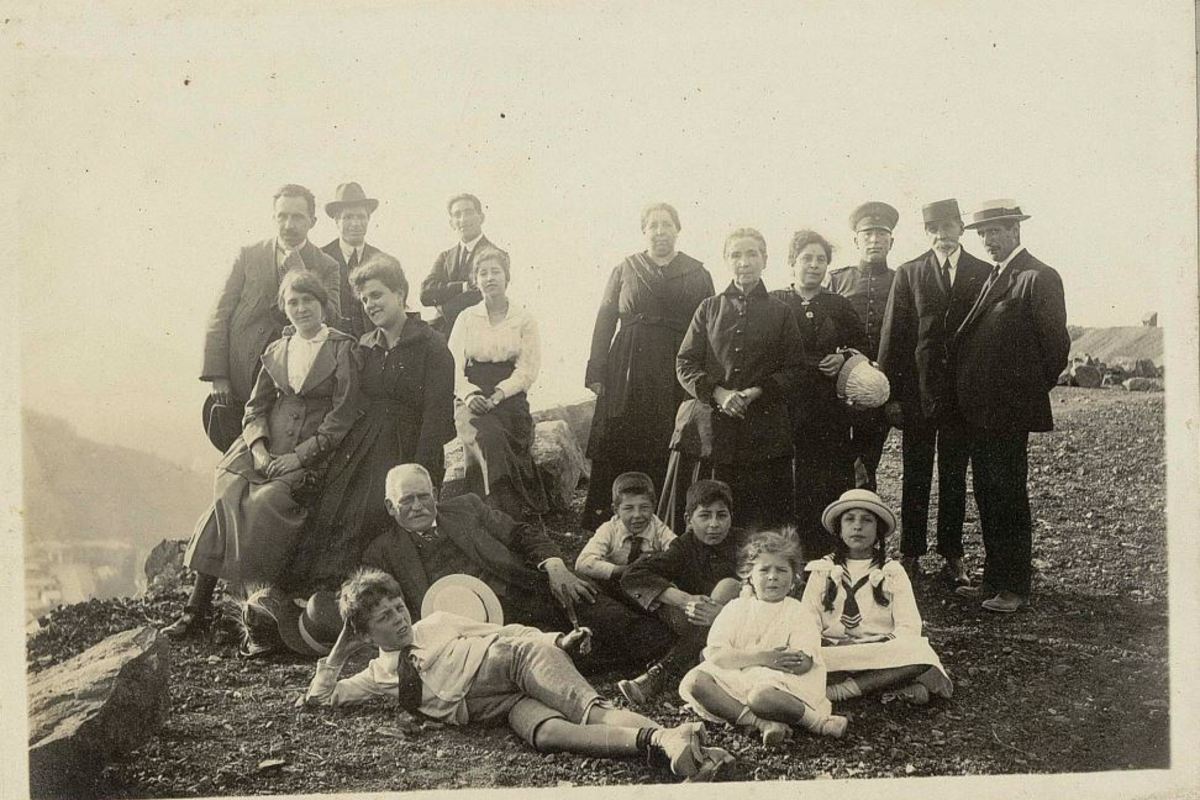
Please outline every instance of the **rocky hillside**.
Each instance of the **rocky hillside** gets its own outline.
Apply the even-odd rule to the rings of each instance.
[[[1082,358],[1085,354],[1109,365],[1146,359],[1153,361],[1156,366],[1163,366],[1163,329],[1159,327],[1126,326],[1102,328],[1082,328],[1072,339],[1070,356]]]

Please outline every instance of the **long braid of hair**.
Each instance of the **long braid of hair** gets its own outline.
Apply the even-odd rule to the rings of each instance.
[[[886,548],[882,537],[877,536],[872,557],[872,567],[882,569],[886,561]],[[884,607],[890,606],[890,601],[884,592],[882,582],[872,586],[873,595],[876,602],[879,606]],[[878,521],[877,525],[881,526],[883,521]]]
[[[834,602],[836,598],[839,586],[837,581],[830,576],[827,580],[826,590],[823,599],[823,607],[826,612],[832,612]],[[844,542],[839,537],[835,541],[834,551],[832,555],[834,564],[843,567],[845,566],[848,549]]]

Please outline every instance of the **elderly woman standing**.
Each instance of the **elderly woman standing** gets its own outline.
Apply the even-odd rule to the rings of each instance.
[[[323,283],[312,273],[298,270],[287,273],[279,287],[278,304],[291,323],[261,356],[262,365],[243,416],[243,431],[217,467],[213,505],[198,524],[185,555],[185,563],[199,574],[182,617],[163,632],[176,639],[193,634],[204,628],[211,611],[211,599],[218,577],[241,584],[277,582],[287,564],[307,516],[307,506],[323,475],[327,459],[359,416],[358,362],[353,338],[324,324],[332,305]]]
[[[807,357],[815,364],[820,376],[805,385],[806,391],[794,393],[789,404],[795,453],[793,472],[795,513],[804,557],[807,561],[832,552],[834,541],[821,524],[821,511],[854,484],[853,457],[850,451],[849,417],[847,409],[837,396],[836,379],[845,358],[837,351],[841,348],[866,349],[866,339],[857,316],[849,300],[822,287],[832,254],[832,246],[820,233],[801,229],[792,236],[788,260],[792,268],[792,285],[786,289],[773,291],[771,295],[789,306],[794,314]]]
[[[365,412],[343,440],[332,457],[321,497],[305,526],[305,532],[284,577],[284,587],[306,596],[316,589],[336,589],[359,562],[365,547],[391,521],[385,507],[385,479],[391,467],[410,462],[420,463],[433,477],[437,487],[443,473],[443,448],[454,436],[454,361],[443,338],[416,314],[405,311],[410,288],[400,263],[388,255],[376,254],[350,274],[349,283],[374,329],[362,336],[359,343],[363,364],[360,376]]]
[[[792,522],[792,436],[787,400],[809,380],[804,348],[793,314],[786,304],[770,296],[761,279],[767,257],[765,238],[753,228],[739,228],[727,236],[722,254],[734,279],[723,292],[702,302],[696,310],[677,356],[677,379],[698,402],[711,407],[711,456],[698,464],[690,477],[677,470],[676,481],[707,476],[728,483],[732,491],[736,523],[743,528],[780,525]]]
[[[648,248],[627,258],[612,271],[596,318],[585,383],[598,396],[586,453],[592,462],[588,494],[580,522],[585,529],[594,530],[611,516],[609,490],[616,476],[629,471],[647,473],[661,486],[676,409],[686,396],[675,378],[675,358],[687,327],[700,301],[714,294],[712,278],[699,261],[676,250],[676,240],[681,228],[677,210],[667,203],[655,203],[642,212],[641,226]]]
[[[540,340],[536,321],[527,311],[510,302],[507,293],[511,273],[508,255],[494,247],[477,254],[471,271],[474,282],[482,293],[484,302],[465,309],[456,321],[448,343],[455,365],[455,426],[466,456],[467,476],[465,488],[487,499],[491,505],[518,520],[547,511],[546,497],[531,455],[533,424],[526,393],[536,379],[540,368]]]

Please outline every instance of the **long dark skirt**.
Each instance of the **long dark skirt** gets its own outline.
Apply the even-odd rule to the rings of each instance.
[[[778,527],[794,523],[793,498],[792,459],[787,456],[740,464],[721,464],[674,450],[671,455],[658,511],[661,520],[680,535],[687,529],[686,508],[686,493],[691,484],[700,479],[717,479],[730,485],[734,506],[732,510],[733,525],[747,531]]]
[[[854,460],[851,453],[848,426],[832,422],[826,427],[794,427],[794,498],[797,526],[804,557],[808,561],[831,553],[834,547],[834,537],[825,530],[821,523],[821,516],[825,507],[836,499],[845,491],[854,487]]]
[[[471,464],[467,470],[464,489],[490,500],[495,505],[520,520],[528,513],[543,514],[548,510],[547,499],[531,453],[534,426],[526,394],[522,392],[504,399],[493,409],[484,415],[474,415],[464,403],[455,412],[455,422],[459,437],[466,448],[482,458],[483,465]],[[494,392],[496,385],[513,373],[514,365],[510,362],[470,362],[466,367],[466,378],[487,396]]]

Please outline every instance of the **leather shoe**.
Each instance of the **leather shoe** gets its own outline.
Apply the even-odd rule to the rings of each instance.
[[[991,598],[996,594],[996,590],[992,587],[985,584],[969,585],[957,586],[953,592],[956,596],[972,600],[981,600]]]
[[[983,601],[982,607],[987,610],[999,613],[1012,613],[1023,607],[1028,605],[1028,599],[1009,591],[1001,591],[991,598]]]
[[[960,556],[953,558],[947,558],[943,569],[943,573],[949,582],[956,587],[970,585],[970,580],[963,560]]]
[[[208,615],[199,609],[190,606],[185,608],[178,620],[160,631],[168,638],[178,640],[197,636],[208,627]]]

